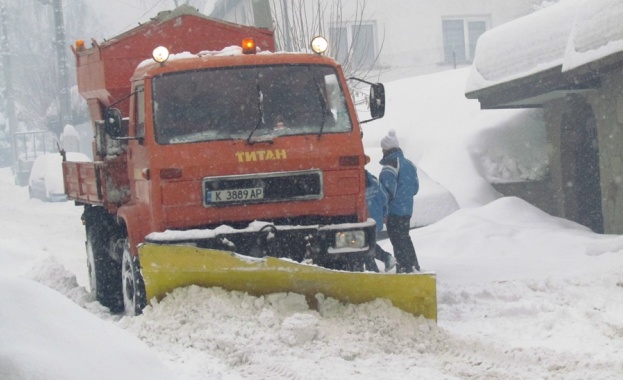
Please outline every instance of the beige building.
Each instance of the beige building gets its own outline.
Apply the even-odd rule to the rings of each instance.
[[[486,31],[534,11],[540,0],[435,0],[323,0],[317,1],[291,0],[218,0],[210,16],[229,21],[274,29],[279,48],[285,50],[296,51],[306,47],[310,38],[319,33],[329,38],[331,50],[330,54],[342,63],[349,61],[361,71],[372,69],[383,74],[383,80],[429,73],[472,64],[477,40]]]
[[[551,151],[548,177],[539,186],[541,207],[555,215],[579,222],[598,232],[623,234],[623,28],[619,25],[623,15],[623,0],[582,0],[563,2],[509,23],[484,34],[479,41],[474,62],[466,90],[466,97],[479,100],[483,109],[542,107]]]

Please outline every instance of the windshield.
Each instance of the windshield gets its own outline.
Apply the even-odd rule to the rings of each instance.
[[[156,141],[160,144],[169,144],[230,139],[269,139],[276,136],[347,132],[353,130],[346,103],[334,69],[328,66],[290,65],[224,68],[166,74],[155,78],[153,82],[154,120]]]

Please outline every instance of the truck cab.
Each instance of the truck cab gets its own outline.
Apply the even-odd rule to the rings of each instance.
[[[126,150],[129,185],[128,201],[117,212],[125,221],[132,241],[188,241],[188,230],[211,231],[191,240],[200,246],[218,248],[233,243],[237,250],[250,255],[270,253],[279,256],[289,251],[289,257],[299,261],[314,254],[311,245],[324,254],[315,256],[315,262],[353,269],[362,265],[362,261],[344,257],[356,245],[357,254],[362,257],[374,243],[374,231],[366,215],[363,169],[366,160],[361,141],[361,133],[341,69],[332,59],[306,54],[242,54],[242,48],[231,48],[226,52],[173,55],[163,64],[155,62],[142,64],[133,76]],[[254,220],[271,224],[272,244],[266,245],[263,252],[254,253],[255,241],[264,235],[258,231],[248,231]],[[237,231],[220,234],[213,232],[224,224]],[[348,242],[335,241],[336,232],[346,233]],[[109,130],[124,123],[120,114]],[[118,138],[126,138],[124,128],[118,128]],[[327,233],[317,233],[323,227]]]

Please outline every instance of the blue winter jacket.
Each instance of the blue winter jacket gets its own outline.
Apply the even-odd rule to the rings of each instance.
[[[365,172],[366,178],[366,198],[369,216],[375,220],[377,232],[381,232],[383,229],[384,219],[387,214],[387,196],[379,183],[378,179],[366,170]]]
[[[388,197],[388,213],[392,215],[403,216],[411,216],[413,212],[413,198],[419,189],[419,182],[415,165],[409,160],[405,158],[401,148],[395,148],[385,153],[384,157],[380,162],[383,166],[379,179],[381,185],[385,191]]]

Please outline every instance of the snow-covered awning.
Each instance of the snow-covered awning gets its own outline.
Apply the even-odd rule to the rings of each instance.
[[[623,15],[623,0],[568,0],[492,29],[481,36],[478,42],[474,63],[466,85],[466,97],[480,100],[482,108],[501,108],[538,107],[548,100],[597,86],[600,75],[610,70],[623,60],[623,29],[619,26]]]
[[[623,28],[621,24],[623,17],[623,0],[584,0],[576,16],[576,21],[567,45],[562,68],[563,72],[569,72],[586,66],[601,67],[614,59],[618,61],[623,61]]]

